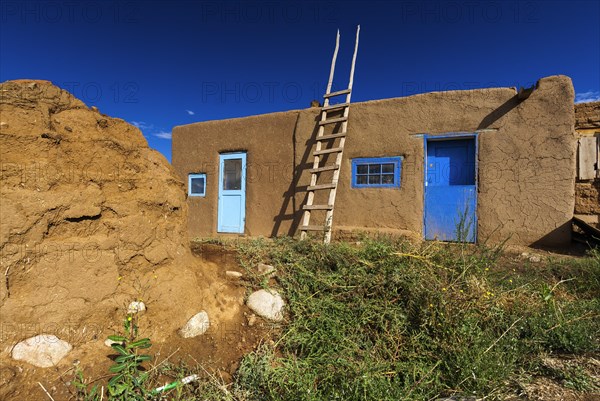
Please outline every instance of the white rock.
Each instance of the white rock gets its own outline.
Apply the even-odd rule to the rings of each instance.
[[[530,262],[537,263],[541,262],[541,257],[538,255],[532,254],[526,253],[528,252],[523,252],[521,255],[522,258],[525,259],[529,260]]]
[[[195,337],[199,335],[204,334],[208,329],[210,325],[208,314],[204,311],[201,311],[188,320],[185,326],[179,330],[179,334],[184,338],[188,338]]]
[[[146,307],[144,302],[140,301],[134,301],[129,304],[127,312],[128,314],[132,314],[140,312],[146,311]]]
[[[269,274],[270,278],[271,277],[275,275],[275,270],[276,270],[273,266],[262,263],[259,263],[257,267],[257,272],[258,270],[259,275],[265,275]]]
[[[111,339],[107,339],[104,341],[104,345],[110,348],[114,344],[121,344],[121,342],[117,341],[109,340]]]
[[[71,351],[73,347],[67,342],[60,339],[53,335],[42,334],[37,336],[29,338],[16,344],[12,351],[12,358],[16,360],[21,360],[41,368],[45,368],[54,366]]]
[[[242,273],[235,271],[226,271],[226,276],[233,278],[240,278],[242,277]]]
[[[259,290],[250,295],[247,302],[248,307],[261,317],[274,321],[279,321],[283,320],[283,310],[285,303],[279,294],[275,291]]]

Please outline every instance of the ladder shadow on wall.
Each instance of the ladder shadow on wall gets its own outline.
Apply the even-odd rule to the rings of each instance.
[[[271,237],[275,237],[285,235],[293,237],[297,231],[301,221],[303,213],[302,207],[306,202],[308,184],[300,186],[303,174],[307,172],[312,166],[312,154],[316,141],[316,137],[319,130],[320,112],[315,115],[313,130],[308,140],[304,145],[304,151],[299,161],[297,158],[297,148],[298,144],[297,137],[297,131],[302,112],[298,112],[292,137],[293,157],[293,173],[289,187],[284,193],[282,205],[279,212],[275,218],[273,228],[271,233]],[[291,221],[290,226],[287,232],[281,232],[282,223]],[[296,193],[304,193],[300,202],[297,202]],[[288,213],[290,204],[292,204],[292,212]]]

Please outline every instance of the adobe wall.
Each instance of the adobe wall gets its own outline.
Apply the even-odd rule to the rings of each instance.
[[[600,177],[593,180],[577,180],[575,187],[575,214],[589,223],[600,227]],[[600,102],[591,102],[587,103],[575,104],[575,128],[577,137],[596,136],[600,135]]]
[[[573,88],[569,77],[555,76],[539,80],[537,88],[527,100],[519,101],[513,88],[503,88],[429,93],[401,98],[355,103],[351,105],[348,132],[334,215],[334,230],[375,229],[386,231],[407,230],[423,236],[424,133],[438,135],[450,132],[473,132],[479,130],[479,147],[478,240],[500,241],[510,238],[510,243],[555,245],[570,242],[570,225],[574,204],[575,139],[574,135]],[[308,170],[312,164],[312,146],[317,130],[318,108],[239,119],[201,123],[175,128],[173,132],[173,164],[184,178],[207,161],[216,166],[219,151],[234,149],[248,149],[248,162],[284,166],[293,163],[294,169],[277,168],[286,172],[267,181],[264,177],[248,181],[246,233],[253,236],[293,235],[300,222],[306,191],[294,191],[297,186],[306,188],[310,181]],[[350,183],[352,157],[404,156],[400,189],[352,189]],[[204,199],[189,199],[191,236],[216,234],[217,185],[209,177],[209,195]]]
[[[246,234],[253,236],[265,235],[270,237],[275,223],[274,219],[277,214],[291,213],[294,205],[290,201],[282,213],[284,195],[289,189],[293,167],[293,134],[298,112],[292,111],[251,117],[205,122],[176,127],[173,130],[172,153],[172,164],[186,184],[188,173],[206,173],[206,197],[188,197],[189,214],[188,223],[188,230],[191,237],[216,235],[217,219],[219,152],[247,151],[246,212]]]
[[[562,76],[554,76],[539,80],[536,89],[529,98],[518,104],[514,98],[499,106],[498,110],[511,109],[491,125],[498,128],[496,135],[483,134],[480,149],[480,204],[481,210],[480,239],[488,237],[498,240],[511,236],[511,242],[529,245],[554,245],[569,244],[571,235],[571,222],[574,204],[574,187],[576,160],[576,142],[574,134],[574,116],[573,112],[574,90],[570,78]]]
[[[576,182],[576,191],[575,214],[600,216],[600,179],[596,179],[594,180]]]
[[[598,131],[600,127],[600,100],[595,102],[581,103],[575,105],[575,129],[583,134],[583,135]]]

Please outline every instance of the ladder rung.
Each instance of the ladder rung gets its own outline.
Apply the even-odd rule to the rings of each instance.
[[[321,184],[312,186],[308,186],[307,189],[309,191],[319,190],[330,189],[336,188],[337,184],[331,183],[329,184]]]
[[[303,208],[305,210],[331,210],[333,209],[333,205],[304,205]]]
[[[351,93],[351,89],[347,89],[335,92],[334,92],[327,94],[324,95],[324,98],[328,98],[332,97],[346,94]]]
[[[319,121],[319,125],[333,124],[335,123],[347,121],[348,117],[344,117],[346,116],[342,117],[330,119]]]
[[[327,135],[317,136],[316,140],[319,141],[323,141],[338,138],[344,137],[346,136],[346,132],[341,132],[339,133]]]
[[[316,173],[325,171],[336,170],[339,168],[339,165],[331,165],[327,166],[311,169],[308,171],[311,173]]]
[[[314,225],[306,225],[300,227],[300,230],[305,231],[324,231],[326,228],[326,226]]]
[[[350,103],[340,103],[338,104],[331,105],[324,107],[322,107],[322,111],[328,111],[337,109],[341,109],[346,107],[349,106]]]
[[[339,147],[335,148],[333,148],[321,150],[313,152],[313,156],[332,153],[338,153],[343,151],[343,148]]]

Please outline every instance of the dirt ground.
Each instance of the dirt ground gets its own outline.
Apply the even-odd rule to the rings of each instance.
[[[243,281],[229,278],[224,274],[228,270],[243,272],[238,263],[235,255],[217,246],[194,246],[194,254],[205,270],[198,278],[203,278],[207,273],[216,276],[218,281],[216,285],[223,299],[228,299],[222,304],[227,313],[227,319],[222,315],[219,322],[214,323],[205,334],[194,338],[183,339],[174,331],[162,332],[166,316],[151,317],[152,302],[148,306],[148,312],[140,317],[140,335],[150,337],[154,344],[149,350],[154,357],[149,369],[166,361],[176,364],[183,362],[192,367],[199,364],[225,383],[229,383],[243,356],[255,349],[259,344],[270,340],[279,328],[259,318],[251,327],[248,323],[248,318],[252,313],[243,303],[246,291]],[[45,369],[38,368],[23,362],[11,360],[4,352],[1,362],[0,399],[20,401],[49,399],[44,393],[38,383],[42,384],[56,401],[71,399],[73,388],[67,385],[73,379],[74,367],[77,366],[84,371],[86,377],[98,383],[105,383],[109,378],[108,369],[114,362],[109,358],[114,352],[103,344],[106,337],[118,329],[118,321],[107,320],[95,322],[94,330],[86,333],[72,332],[70,337],[64,337],[72,342],[74,349],[57,367]],[[186,294],[178,294],[185,299]],[[171,380],[165,377],[165,382]]]
[[[574,384],[569,382],[567,378],[559,380],[544,376],[540,376],[527,383],[521,383],[521,396],[512,398],[506,401],[528,400],[526,401],[596,401],[600,400],[600,393],[585,394],[573,388]],[[599,355],[592,355],[576,356],[563,355],[559,356],[549,356],[543,360],[543,364],[548,370],[555,369],[564,371],[566,369],[578,369],[586,373],[588,377],[595,381],[597,388],[600,382],[600,364]]]

